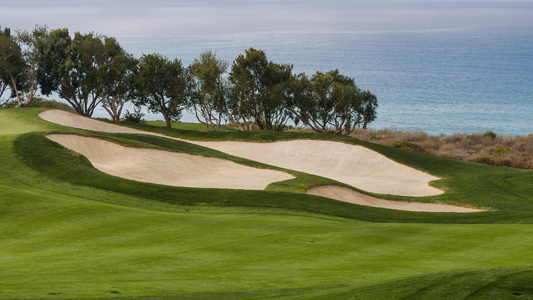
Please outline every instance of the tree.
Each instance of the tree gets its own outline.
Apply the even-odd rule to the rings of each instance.
[[[68,29],[58,29],[49,32],[38,44],[38,61],[37,78],[43,94],[50,95],[54,90],[73,107],[77,113],[88,116],[92,115],[96,106],[101,102],[102,91],[98,78],[98,69],[115,56],[123,54],[123,50],[115,39],[91,33],[83,34],[76,32],[73,39],[69,36]]]
[[[134,101],[135,105],[147,105],[149,110],[154,113],[161,113],[166,121],[166,126],[170,128],[172,121],[176,122],[180,119],[182,111],[185,107],[192,89],[191,84],[190,72],[182,66],[181,61],[177,59],[171,60],[165,56],[158,54],[148,54],[141,57],[135,83],[138,99]]]
[[[33,31],[23,30],[18,30],[17,33],[16,39],[23,47],[23,56],[25,61],[24,76],[26,83],[26,89],[23,90],[26,99],[23,103],[19,103],[17,107],[29,105],[37,92],[37,88],[38,84],[36,76],[37,61],[38,55],[38,49],[37,45],[39,40],[46,36],[48,29],[46,26],[36,26]]]
[[[206,131],[215,131],[220,129],[221,122],[227,111],[226,102],[228,95],[228,84],[224,77],[228,65],[227,61],[217,59],[215,54],[209,51],[200,54],[200,59],[195,59],[191,67],[192,91],[189,104],[190,109],[195,115],[199,122],[206,125]]]
[[[293,93],[292,97],[287,98],[287,106],[295,116],[295,122],[301,121],[312,129],[317,132],[327,132],[329,128],[333,128],[334,133],[350,133],[358,126],[366,128],[368,123],[372,122],[376,117],[377,99],[375,95],[368,91],[361,91],[355,84],[353,79],[340,74],[337,69],[326,73],[317,72],[310,80],[305,74],[300,74],[293,83],[292,89]]]
[[[37,42],[38,53],[37,64],[39,66],[36,73],[37,80],[40,86],[42,95],[49,95],[54,91],[58,93],[61,98],[66,100],[78,112],[74,104],[76,95],[75,91],[78,87],[73,68],[75,63],[70,47],[72,43],[72,39],[69,35],[68,29],[58,29],[47,32],[43,38]]]
[[[10,79],[8,75],[0,73],[0,108],[4,106],[9,100],[11,97],[9,97],[5,100],[2,99],[3,94],[9,89],[10,85]],[[0,27],[0,36],[10,36],[10,29],[6,27],[3,31],[1,25]],[[11,96],[11,92],[10,95]]]
[[[262,51],[251,48],[245,51],[245,55],[239,55],[233,63],[229,79],[232,84],[232,89],[231,100],[229,103],[233,116],[244,123],[243,129],[250,131],[256,125],[261,129],[266,129],[271,130],[278,129],[285,124],[289,117],[289,112],[285,109],[283,100],[288,91],[288,84],[291,77],[292,65],[280,65],[267,60],[266,54]]]
[[[273,130],[277,131],[282,130],[292,115],[285,105],[287,98],[291,96],[292,65],[284,65],[270,62],[260,78],[261,86],[261,93],[259,102],[261,107],[261,121],[262,129]]]
[[[231,115],[238,121],[244,122],[241,130],[252,131],[255,125],[259,123],[260,114],[259,95],[261,86],[260,78],[268,64],[268,61],[263,51],[251,48],[245,51],[245,55],[239,55],[233,62],[229,78],[232,85],[230,102],[228,103],[231,110]]]
[[[22,52],[20,47],[13,39],[10,35],[10,31],[7,27],[0,36],[0,98],[9,86],[11,90],[11,98],[16,97],[19,107],[21,104],[19,90],[24,88],[24,83],[23,72],[25,65],[22,55]]]
[[[135,94],[135,76],[137,69],[138,61],[130,54],[123,54],[117,55],[98,68],[97,75],[101,98],[102,106],[110,115],[114,122],[119,122],[123,107],[125,103],[133,99]]]

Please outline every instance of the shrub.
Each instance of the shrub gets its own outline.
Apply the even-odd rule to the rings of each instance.
[[[129,112],[131,111],[127,110],[124,116],[124,120],[128,122],[136,123],[140,123],[145,121],[142,119],[144,115],[141,111],[141,108],[139,107],[135,107],[133,112]]]
[[[418,142],[420,143],[426,141],[429,137],[429,136],[426,132],[420,131],[414,131],[410,132],[407,132],[407,135],[406,140],[410,142]]]
[[[476,145],[476,143],[475,141],[471,139],[466,138],[461,141],[461,148],[466,150],[471,149]]]
[[[27,107],[43,107],[56,108],[73,112],[75,112],[75,110],[69,105],[65,103],[53,100],[46,99],[39,97],[34,97],[30,103]]]
[[[421,146],[427,150],[428,149],[438,150],[439,149],[441,145],[438,138],[433,137],[423,142]]]
[[[483,135],[479,133],[472,133],[474,134],[466,135],[466,138],[474,142],[475,143],[480,143],[482,141],[483,137]]]
[[[454,157],[448,152],[440,152],[438,156],[441,157],[451,159]]]
[[[479,163],[488,164],[493,164],[493,160],[487,155],[485,154],[481,154],[483,155],[478,156],[475,161]]]
[[[452,144],[456,144],[461,143],[465,136],[460,134],[454,133],[454,134],[446,136],[442,136],[442,139],[443,143]]]
[[[525,169],[533,169],[533,133],[527,136],[507,135],[497,135],[491,131],[470,134],[430,135],[416,131],[401,131],[393,128],[376,130],[371,129],[363,130],[355,130],[351,136],[363,140],[390,146],[424,154],[429,155],[493,165],[506,166]]]
[[[371,140],[378,140],[382,139],[381,135],[379,133],[373,132],[370,137]]]
[[[504,154],[511,153],[510,147],[505,147],[507,148],[502,147],[499,147],[494,150],[494,151],[495,154],[499,155]]]
[[[509,158],[504,158],[502,159],[501,159],[497,161],[497,165],[503,166],[506,167],[511,167],[512,165],[513,164],[511,159]]]
[[[533,169],[533,134],[525,136],[509,135],[497,135],[493,131],[488,131],[484,133],[462,134],[457,133],[450,135],[441,134],[437,135],[429,135],[423,132],[417,131],[401,131],[394,128],[390,129],[385,128],[378,130],[371,129],[363,130],[356,130],[350,135],[359,139],[380,144],[385,145],[434,156],[501,166],[507,166],[525,169]]]
[[[419,153],[424,153],[425,151],[420,145],[413,143],[405,141],[400,143],[395,143],[391,144],[392,147],[399,148],[406,150],[408,150]]]
[[[74,109],[69,105],[65,103],[54,100],[46,99],[41,97],[35,96],[34,96],[32,100],[26,107],[42,107],[55,108],[69,111],[74,112]],[[17,100],[13,100],[8,102],[3,106],[1,108],[12,108],[16,106],[17,104]]]
[[[492,131],[485,131],[487,132],[483,133],[483,137],[486,138],[491,138],[493,140],[496,138],[497,134]]]

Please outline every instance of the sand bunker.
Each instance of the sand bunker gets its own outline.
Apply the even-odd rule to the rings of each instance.
[[[355,204],[383,208],[408,211],[431,212],[453,212],[462,213],[486,211],[484,210],[444,204],[423,203],[415,202],[393,201],[385,200],[376,198],[366,195],[345,187],[332,185],[327,185],[323,186],[313,187],[305,192],[309,194],[321,196]]]
[[[428,182],[439,178],[398,163],[376,152],[363,147],[339,142],[314,140],[293,140],[267,143],[233,142],[194,142],[195,144],[218,150],[222,152],[271,165],[316,175],[332,179],[369,192],[385,194],[408,196],[429,196],[442,194],[444,192],[428,185]]]
[[[429,196],[442,194],[443,192],[428,185],[428,182],[439,178],[395,162],[380,154],[364,147],[331,141],[306,140],[287,141],[268,143],[234,142],[229,141],[219,142],[209,142],[187,141],[187,142],[207,147],[236,156],[283,168],[295,170],[336,180],[363,190],[375,193],[408,196]],[[158,134],[146,132],[103,122],[60,110],[45,110],[38,115],[45,120],[66,126],[96,131],[144,134],[162,136]]]
[[[206,142],[186,141],[233,155],[277,166],[330,178],[367,191],[377,193],[410,196],[426,196],[437,195],[443,192],[428,185],[428,182],[438,178],[395,162],[376,152],[359,146],[329,141],[305,140],[296,140],[270,143],[230,142]],[[264,189],[269,183],[294,178],[288,174],[280,172],[250,168],[227,161],[216,159],[143,148],[130,148],[102,140],[72,135],[55,135],[46,136],[65,146],[88,157],[95,167],[106,173],[134,180],[171,185],[209,188]],[[385,208],[412,211],[441,212],[475,212],[484,210],[449,205],[393,201],[379,199],[362,194],[348,188],[336,186],[320,186],[308,190],[307,193],[326,197],[357,204]],[[158,134],[142,131],[103,122],[60,110],[45,110],[38,115],[49,122],[71,127],[103,132],[144,134],[162,136]]]
[[[61,110],[55,109],[51,109],[40,112],[38,116],[42,119],[55,124],[87,130],[104,132],[115,133],[124,133],[143,134],[147,134],[151,135],[153,134],[142,131],[112,124],[110,124],[87,117],[82,116],[77,114]]]
[[[260,169],[240,165],[230,161],[187,154],[146,148],[125,147],[115,143],[99,139],[70,134],[50,134],[46,137],[62,145],[87,157],[94,167],[103,172],[108,174],[133,180],[167,185],[187,187],[210,188],[247,189],[262,190],[270,183],[295,178],[287,173],[277,171]]]

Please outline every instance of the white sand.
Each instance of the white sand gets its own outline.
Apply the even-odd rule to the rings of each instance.
[[[147,134],[151,135],[153,134],[142,131],[112,124],[110,124],[77,114],[61,110],[55,109],[41,111],[38,116],[42,119],[55,124],[87,130],[114,133],[124,133],[143,134]]]
[[[70,134],[48,134],[48,138],[66,147],[87,157],[93,166],[104,173],[137,181],[184,187],[213,188],[244,189],[262,190],[270,183],[294,178],[293,176],[283,172],[253,168],[241,165],[225,160],[147,148],[141,148],[125,147],[118,144],[100,139]]]
[[[443,204],[424,203],[414,202],[392,201],[375,198],[358,192],[345,187],[332,185],[327,185],[310,188],[306,193],[309,194],[316,195],[356,204],[361,205],[398,210],[428,212],[454,212],[458,213],[477,212],[484,211],[484,210],[451,205]]]
[[[439,179],[439,178],[398,163],[376,152],[363,147],[339,142],[314,140],[293,140],[268,143],[234,142],[194,142],[195,144],[218,150],[222,152],[271,165],[316,175],[332,179],[366,191],[375,193],[408,196],[429,196],[443,194],[441,190],[429,186],[428,182]]]

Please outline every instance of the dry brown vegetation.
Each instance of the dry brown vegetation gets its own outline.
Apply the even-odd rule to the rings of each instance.
[[[430,135],[422,131],[403,131],[392,129],[385,129],[377,130],[369,129],[365,130],[361,129],[357,129],[350,135],[356,138],[367,141],[430,155],[479,163],[509,167],[528,169],[533,169],[533,133],[526,136],[512,135],[497,135],[490,131],[484,133],[441,135]]]

